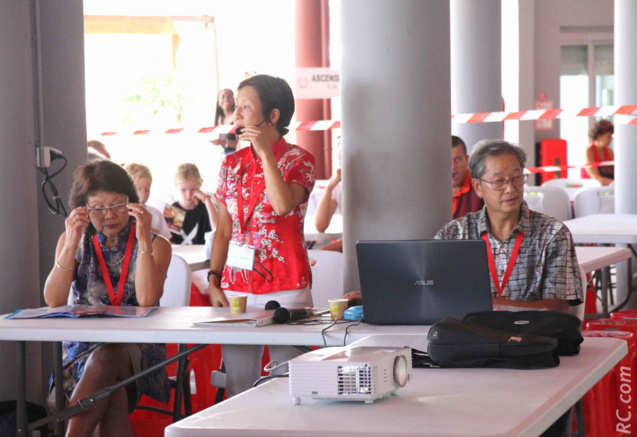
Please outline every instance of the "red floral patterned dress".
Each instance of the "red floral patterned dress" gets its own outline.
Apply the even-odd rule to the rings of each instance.
[[[253,271],[227,266],[224,270],[220,288],[227,290],[263,294],[282,291],[303,289],[311,285],[311,274],[303,231],[303,225],[309,194],[312,190],[315,182],[315,159],[311,153],[297,146],[289,144],[282,138],[272,148],[279,169],[286,183],[302,185],[306,190],[306,194],[296,207],[285,216],[278,216],[274,211],[266,194],[264,173],[261,159],[253,153],[252,147],[246,148],[226,157],[221,167],[216,195],[217,199],[226,206],[232,218],[232,241],[256,247],[255,267]],[[241,225],[239,210],[240,203],[243,210],[244,226]],[[242,199],[238,201],[239,190],[242,194]]]

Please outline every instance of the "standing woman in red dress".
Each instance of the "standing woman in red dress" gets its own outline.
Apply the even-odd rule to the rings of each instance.
[[[227,295],[248,295],[247,309],[263,309],[268,300],[276,300],[282,307],[295,308],[311,306],[311,272],[303,232],[303,224],[309,195],[315,183],[314,156],[300,147],[289,144],[284,138],[295,108],[294,98],[290,87],[283,79],[265,75],[257,75],[246,79],[239,84],[236,100],[235,121],[240,140],[249,142],[251,146],[226,157],[221,167],[216,195],[218,202],[218,224],[212,248],[209,276],[209,288],[213,306],[228,306]],[[263,346],[224,345],[222,351],[227,373],[226,390],[229,397],[248,389],[259,376]],[[271,358],[282,363],[299,354],[295,348],[281,346],[269,348]]]
[[[608,120],[603,119],[595,123],[589,134],[591,140],[591,144],[586,150],[586,163],[596,163],[615,160],[613,151],[610,147],[614,131],[614,124]],[[610,185],[614,180],[614,166],[601,166],[597,167],[589,167],[581,170],[581,177],[586,179],[590,178],[598,180],[604,186]]]

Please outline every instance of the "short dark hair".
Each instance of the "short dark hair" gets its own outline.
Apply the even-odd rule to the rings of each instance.
[[[262,74],[252,76],[244,80],[239,84],[238,90],[248,86],[254,87],[259,97],[262,108],[264,118],[269,118],[272,110],[278,109],[280,113],[277,129],[281,135],[286,135],[289,131],[288,127],[295,110],[295,103],[292,91],[288,83],[282,78]]]
[[[74,172],[73,183],[69,198],[69,204],[72,209],[86,205],[88,197],[93,195],[100,191],[112,192],[127,195],[129,203],[139,203],[139,197],[135,186],[132,179],[123,167],[109,160],[102,160],[85,164],[81,166]]]
[[[614,132],[614,125],[610,120],[602,119],[596,122],[589,132],[589,136],[591,140],[595,141],[600,136],[604,134],[610,132],[612,135]]]
[[[486,172],[485,160],[489,157],[494,157],[509,154],[515,156],[523,170],[526,163],[526,154],[522,148],[518,146],[503,140],[498,140],[488,139],[479,141],[473,148],[469,160],[469,166],[471,178],[482,178]]]
[[[467,154],[467,150],[466,145],[463,140],[459,137],[454,135],[452,135],[452,149],[456,147],[461,146],[463,149],[465,154]]]

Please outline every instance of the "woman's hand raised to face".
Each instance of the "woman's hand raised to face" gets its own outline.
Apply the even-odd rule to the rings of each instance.
[[[152,216],[141,204],[134,203],[130,203],[126,205],[129,209],[128,214],[136,219],[136,236],[138,241],[144,241],[148,238],[147,242],[150,243],[150,236]]]
[[[88,207],[82,206],[74,209],[65,221],[65,244],[74,251],[76,250],[82,235],[83,231],[90,223]]]
[[[264,122],[259,126],[248,126],[244,127],[240,136],[238,137],[243,141],[247,141],[251,143],[259,157],[263,158],[265,153],[270,153],[272,148],[279,140],[281,136],[276,128],[272,123],[264,120]]]

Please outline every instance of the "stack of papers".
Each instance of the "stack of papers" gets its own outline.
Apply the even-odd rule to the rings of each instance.
[[[78,305],[68,305],[53,308],[49,307],[19,310],[4,318],[9,319],[24,319],[60,317],[75,318],[91,316],[133,318],[146,317],[157,309],[157,307],[118,306],[100,306]]]

